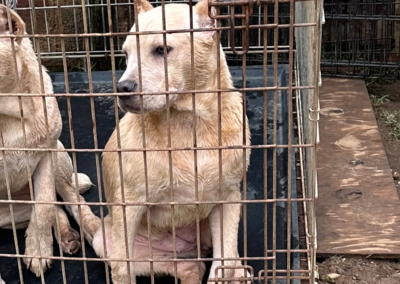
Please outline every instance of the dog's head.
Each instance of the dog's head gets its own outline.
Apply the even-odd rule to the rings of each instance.
[[[118,92],[123,93],[128,93],[141,91],[145,93],[164,93],[168,88],[168,92],[193,90],[191,66],[191,41],[189,32],[179,33],[167,33],[165,46],[163,34],[150,34],[132,35],[128,36],[123,46],[127,62],[127,67],[117,86]],[[193,33],[195,90],[208,89],[215,79],[217,60],[216,61],[217,36],[215,31],[199,31]],[[165,6],[166,31],[190,29],[190,8],[193,13],[193,29],[205,28],[215,28],[215,21],[208,16],[208,5],[207,0],[203,0],[193,7],[183,4],[169,4]],[[146,0],[140,0],[138,4],[138,16],[139,32],[163,32],[162,7],[153,8]],[[164,109],[167,103],[165,95],[143,95],[143,111],[152,111]],[[137,113],[141,111],[141,105],[140,96],[134,95],[119,96],[119,104],[122,109],[129,112]],[[172,93],[168,96],[171,105],[179,101],[180,95]],[[168,77],[166,82],[164,56],[166,56]],[[136,32],[135,24],[130,32]],[[140,51],[140,63],[138,57]]]
[[[18,69],[17,67],[18,73],[21,68],[21,61],[18,54],[23,38],[19,37],[13,39],[5,37],[0,38],[0,92],[5,93],[12,92],[13,88],[18,85],[16,73],[16,69],[15,65],[14,54],[15,53]],[[0,4],[0,35],[25,35],[25,25],[21,18],[13,11],[4,6]],[[14,46],[14,50],[12,47],[12,42]]]

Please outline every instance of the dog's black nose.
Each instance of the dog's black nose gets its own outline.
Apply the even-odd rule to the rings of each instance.
[[[129,80],[125,80],[120,82],[117,84],[117,91],[120,93],[126,93],[135,92],[137,88],[137,83],[134,81]]]

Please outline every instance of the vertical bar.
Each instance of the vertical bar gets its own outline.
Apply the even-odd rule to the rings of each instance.
[[[66,94],[70,93],[69,92],[69,87],[68,74],[67,63],[65,53],[65,42],[64,38],[60,38],[62,53],[63,65],[65,82],[66,90]],[[59,28],[59,32],[61,35],[64,31],[62,17],[60,2],[60,0],[57,0],[57,12]],[[61,261],[62,276],[63,278],[63,283],[66,284],[66,279],[65,264],[63,258]],[[61,246],[59,244],[60,256],[63,257],[63,252]],[[60,231],[59,226],[60,225],[57,225],[58,229],[56,230]],[[59,238],[61,241],[61,238],[59,234]],[[69,99],[67,96],[67,100]]]
[[[89,83],[89,92],[93,94],[93,87],[91,69],[90,55],[89,46],[89,40],[86,36],[84,39],[86,55],[87,70]],[[87,19],[85,3],[85,0],[81,0],[81,4],[83,23],[84,33],[88,33]],[[90,97],[91,108],[93,127],[93,131],[95,132],[96,125],[95,121],[95,117],[93,112],[94,106],[93,108],[93,103],[94,98]],[[85,284],[89,284],[87,266],[86,260],[83,261],[84,270],[84,274]],[[75,178],[75,184],[78,184],[77,175],[76,155],[73,155],[74,170]],[[82,250],[82,254],[85,259],[86,256],[85,243],[83,234],[81,234]],[[82,206],[78,205],[78,214],[81,225],[82,223],[82,216],[81,207]],[[80,191],[76,190],[77,199],[79,200],[79,192]]]
[[[192,92],[192,103],[193,125],[193,147],[197,147],[197,127],[196,104],[196,93]],[[201,247],[200,238],[201,240],[200,231],[200,215],[199,206],[197,203],[196,208],[196,230],[197,252],[197,258],[200,259],[201,257]],[[191,31],[190,34],[191,63],[191,70],[192,90],[196,90],[196,84],[194,68],[194,36],[193,31]],[[197,150],[193,150],[194,160],[194,178],[195,185],[194,183],[195,193],[195,201],[199,201],[198,182],[198,155]],[[189,24],[190,29],[193,30],[193,1],[189,0],[189,17],[190,19]],[[197,261],[199,272],[201,267],[201,262]],[[198,284],[201,284],[201,279],[199,276]]]
[[[31,1],[33,0],[29,0],[29,5],[30,11],[29,9],[30,14],[31,28],[31,34],[34,34],[35,33],[34,29],[34,25],[32,13],[32,8]],[[32,45],[33,43],[34,50],[36,50],[36,40],[32,40]],[[9,0],[5,0],[7,1]]]
[[[72,0],[73,9],[72,7],[73,12],[74,26],[74,31],[76,35],[78,33],[77,22],[76,10],[75,6],[76,8],[75,0]],[[76,50],[79,51],[80,49],[79,43],[79,39],[80,38],[76,37]]]
[[[152,241],[151,218],[151,207],[147,205],[147,211],[146,213],[148,229],[149,252],[150,272],[151,284],[155,284],[154,263],[153,258]],[[142,77],[141,64],[140,35],[136,35],[137,52],[138,64],[138,68],[139,92],[142,92]],[[142,136],[142,145],[145,150],[146,148],[146,142],[145,121],[144,114],[143,95],[140,95],[141,120]],[[145,180],[146,202],[150,201],[149,194],[148,178],[147,157],[147,151],[143,151],[144,170]],[[137,1],[134,1],[134,8],[135,14],[134,21],[135,19],[136,32],[139,32],[138,10]]]
[[[91,6],[87,7],[87,20],[86,24],[88,25],[88,29],[89,33],[92,33],[93,31],[92,26],[91,7],[89,7]],[[93,36],[89,37],[90,43],[90,50],[93,51]],[[90,4],[89,0],[86,0],[88,5],[89,4]],[[91,65],[88,65],[88,69],[90,68],[91,70]],[[95,3],[94,0],[93,3]]]
[[[109,39],[110,43],[111,62],[112,72],[112,81],[113,93],[117,93],[116,84],[114,52],[113,37],[112,35]],[[106,239],[106,235],[104,223],[104,210],[103,206],[100,206],[100,214],[103,240],[104,256],[108,257],[107,250]],[[99,202],[102,202],[102,192],[100,170],[98,166],[98,158],[96,155],[96,166],[98,182]],[[107,6],[108,28],[108,32],[112,32],[112,26],[111,11],[110,0],[106,0],[107,2]],[[106,284],[110,284],[110,278],[109,271],[107,263],[105,263]],[[102,7],[103,30],[105,31],[104,15],[104,11]],[[104,46],[106,51],[106,37],[104,37]],[[118,118],[118,108],[116,111],[116,115]],[[103,5],[103,0],[101,2]],[[114,97],[115,102],[116,97]]]
[[[277,232],[276,234],[277,226],[276,222],[277,202],[277,149],[273,147],[273,198],[275,201],[273,204],[273,258],[273,274],[272,276],[274,284],[276,281],[276,259],[277,255],[276,251],[277,243]],[[278,42],[279,32],[277,28],[274,28],[274,57],[273,61],[274,77],[274,86],[278,86]],[[277,145],[277,104],[278,94],[276,90],[274,92],[274,103],[273,107],[274,111],[273,126],[273,144]],[[279,0],[274,0],[274,24],[279,25]]]
[[[10,203],[9,206],[10,211],[14,242],[17,255],[19,253],[19,247],[18,243],[17,236],[15,221],[14,217],[13,204]],[[5,151],[1,151],[4,164],[4,170],[7,192],[8,200],[12,200],[12,198],[9,178],[8,175],[8,170],[6,161],[5,156],[6,155]],[[15,47],[14,40],[10,38],[10,42],[13,54],[13,61],[15,68],[13,70],[18,81],[20,80],[19,75],[17,64],[16,53]],[[17,262],[21,284],[25,283],[24,282],[21,263],[21,259],[17,257]],[[20,108],[21,116],[21,121],[24,138],[24,146],[26,146],[25,134],[25,130],[23,122],[23,110],[24,109]],[[7,11],[7,19],[9,26],[11,34],[12,32],[11,14],[8,9]],[[0,129],[0,146],[4,147],[5,145],[2,131]],[[30,189],[32,188],[31,179],[28,179]],[[7,7],[11,6],[10,5],[9,0],[5,0],[7,1]],[[18,96],[20,106],[22,98]],[[27,159],[26,154],[25,155],[25,159]],[[29,167],[27,170],[29,171]]]
[[[288,202],[287,207],[287,268],[287,279],[286,283],[291,283],[291,255],[290,251],[291,247],[291,228],[292,208],[292,204],[291,200],[292,196],[292,130],[293,110],[292,101],[293,92],[292,88],[293,84],[293,60],[294,30],[293,24],[294,22],[294,2],[295,1],[291,0],[289,10],[290,14],[289,19],[289,63],[288,102],[288,147],[287,151],[288,155],[288,181],[287,198]]]
[[[221,113],[222,107],[221,92],[218,91],[217,94],[218,121],[218,146],[222,146],[222,111]],[[220,30],[217,30],[217,40],[216,44],[217,48],[217,89],[220,90],[221,88],[221,64],[220,43],[221,45],[220,38]],[[224,266],[224,245],[223,218],[224,220],[223,211],[223,205],[218,205],[220,213],[220,231],[221,253],[221,266]],[[222,167],[222,149],[218,149],[218,170],[219,174],[218,178],[219,186],[218,188],[220,192],[223,186]],[[219,15],[220,11],[219,7],[216,7],[217,13],[215,14]],[[222,269],[222,278],[224,278],[224,269]],[[219,26],[216,20],[216,26]]]
[[[129,27],[128,28],[132,26],[133,25],[132,22],[132,5],[129,5],[128,8],[128,12],[129,16],[128,19],[129,19],[128,23]],[[128,3],[131,4],[132,2],[132,0],[128,0]]]
[[[41,51],[39,39],[36,38],[34,42],[36,43],[36,48],[38,64],[40,86],[41,90],[40,91],[42,95],[44,92],[44,85],[41,60]],[[28,177],[31,197],[32,201],[36,199],[35,196],[31,178],[32,174],[28,166],[28,154],[26,151],[25,156],[26,161]],[[45,98],[43,95],[42,99],[46,128],[46,137],[47,143],[49,146],[49,136],[48,123],[47,110]],[[36,13],[35,9],[35,5],[34,1],[30,0],[29,2],[32,9],[32,25],[33,33],[37,33]],[[24,144],[27,145],[25,124],[23,116],[22,99],[19,100],[21,115],[21,122],[23,130],[24,136]],[[44,275],[41,261],[39,261],[39,267],[41,271],[41,282],[45,283]],[[36,204],[33,205],[34,219],[34,224],[37,224]],[[36,242],[39,246],[39,251],[41,257],[42,255],[37,234],[36,232]],[[53,170],[54,168],[53,158],[51,158],[52,168]],[[52,170],[53,181],[54,183],[54,173]],[[50,151],[48,154],[52,155]]]
[[[313,281],[315,281],[315,271],[316,247],[316,232],[315,207],[316,185],[316,160],[317,150],[316,143],[318,127],[317,120],[313,120],[312,135],[312,144],[314,145],[312,149],[312,153],[313,157],[311,163],[312,173],[311,171],[312,179],[312,183],[311,192],[312,200],[310,203],[310,211],[312,220],[311,225],[310,235],[311,251],[310,255],[312,256],[311,279]],[[313,82],[314,86],[313,98],[312,107],[314,111],[318,109],[319,90],[319,86],[318,82],[319,80],[320,54],[319,43],[320,45],[320,32],[321,6],[322,6],[319,0],[314,0],[315,16],[315,21],[317,24],[315,27],[315,36],[314,40],[316,44],[314,46],[314,78]]]
[[[46,7],[46,0],[43,0],[43,6],[45,9],[44,10],[45,22],[46,34],[49,34],[48,23],[47,13],[47,9],[44,7]],[[51,38],[47,38],[48,52],[51,52],[50,39]]]
[[[117,0],[113,1],[115,2],[114,15],[116,19],[115,24],[116,22],[116,31],[120,30],[119,29],[118,20],[118,11]],[[121,38],[117,37],[117,45],[118,49],[121,49],[120,39]],[[108,0],[106,1],[110,1],[112,0]],[[135,15],[137,15],[136,13],[135,11]],[[136,20],[135,21],[136,23]]]
[[[243,91],[242,94],[242,139],[243,146],[247,145],[247,135],[246,126],[247,122],[246,109],[246,91]],[[242,199],[247,201],[247,154],[248,150],[244,148],[242,153],[243,171],[242,189],[243,191]],[[242,204],[243,214],[243,233],[244,257],[247,258],[247,204]],[[246,89],[246,63],[247,57],[245,52],[242,56],[242,76],[243,88]],[[245,22],[249,19],[250,8],[250,4],[242,7],[247,17],[242,19],[242,25],[244,26],[250,24]],[[249,46],[249,39],[249,35],[246,35],[246,30],[242,30],[242,50],[245,50],[245,45]],[[244,276],[247,277],[247,269],[243,269],[245,270]],[[245,267],[247,264],[247,259],[244,262]]]
[[[263,30],[263,80],[263,86],[266,87],[268,86],[268,55],[267,51],[268,37],[268,31],[265,27]],[[268,144],[267,132],[268,118],[268,93],[265,89],[263,92],[263,111],[264,109],[263,118],[263,144],[266,145]],[[268,149],[264,148],[263,151],[263,169],[264,195],[264,199],[267,200],[268,198],[268,173],[267,169]],[[264,256],[267,257],[268,255],[268,204],[265,202],[264,207]],[[268,4],[264,4],[263,6],[264,16],[263,14],[264,24],[268,24]],[[268,283],[267,277],[268,275],[268,261],[264,259],[264,284]]]
[[[166,35],[167,34],[163,33],[164,61],[165,87],[165,91],[169,90],[168,70],[167,53],[167,40]],[[171,140],[171,126],[170,109],[170,105],[169,96],[170,95],[166,94],[166,107],[168,130],[167,147],[171,148],[172,145]],[[169,169],[170,187],[170,193],[171,201],[174,201],[173,171],[172,156],[172,151],[168,150]],[[174,248],[173,255],[174,253],[174,259],[178,258],[177,257],[176,244],[176,237],[175,218],[172,218],[172,234],[173,238]],[[165,4],[165,0],[162,0],[162,30],[166,31],[166,25]],[[174,261],[174,272],[175,284],[178,284],[177,271],[177,263],[178,262]],[[175,216],[175,207],[176,206],[172,205],[172,215]]]
[[[102,30],[103,32],[107,32],[106,27],[105,18],[104,14],[105,14],[104,4],[104,0],[101,0],[101,12],[102,26]],[[107,51],[107,38],[105,35],[103,38],[104,50],[105,55]],[[109,1],[105,0],[107,1],[106,7],[108,7],[108,5]],[[112,32],[112,30],[108,30],[108,32]],[[113,36],[110,36],[110,40],[112,37]],[[108,14],[108,9],[106,9],[107,11]],[[112,24],[111,22],[111,26],[112,28]],[[113,75],[113,79],[114,81],[114,77]],[[114,88],[114,83],[113,86]],[[112,22],[112,19],[111,20]]]

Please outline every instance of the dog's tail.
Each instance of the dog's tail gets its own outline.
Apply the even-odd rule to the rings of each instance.
[[[88,191],[89,189],[93,184],[88,176],[82,173],[77,173],[78,187],[79,193],[82,194]],[[76,186],[75,181],[76,181],[75,172],[72,176],[72,186],[74,187]]]

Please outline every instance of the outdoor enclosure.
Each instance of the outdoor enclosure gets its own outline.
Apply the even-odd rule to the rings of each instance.
[[[241,149],[245,158],[246,149],[252,148],[249,170],[243,169],[242,194],[242,212],[239,233],[239,260],[254,273],[247,279],[253,283],[314,283],[316,240],[314,209],[317,187],[315,157],[318,134],[319,104],[321,25],[323,21],[323,1],[274,0],[242,1],[210,1],[208,5],[217,8],[217,34],[225,53],[235,87],[243,96],[243,106],[249,121],[251,145],[224,145],[221,141],[218,147],[197,147],[195,128],[193,143],[180,149],[171,145],[162,150],[170,155],[177,151],[191,151],[196,158],[199,151],[213,150],[221,153],[230,149]],[[95,185],[83,196],[94,212],[103,220],[107,213],[107,201],[104,195],[101,155],[110,136],[124,114],[117,107],[117,83],[126,67],[122,46],[127,35],[140,35],[142,30],[129,31],[137,19],[136,3],[132,0],[95,0],[91,1],[67,0],[19,0],[16,11],[25,22],[28,36],[32,41],[40,62],[49,70],[62,117],[63,127],[60,139],[72,159],[75,173],[80,172],[87,174]],[[112,283],[109,269],[102,258],[98,258],[87,242],[82,242],[81,251],[72,256],[64,254],[54,242],[53,267],[38,278],[25,268],[21,260],[24,255],[24,230],[16,230],[13,224],[14,230],[0,230],[0,269],[3,280],[7,283],[61,283],[65,284]],[[160,279],[152,273],[151,277],[138,278],[137,283],[178,283],[177,277]],[[142,204],[150,213],[153,206],[161,205],[178,206],[177,202],[171,199],[159,204],[147,201]],[[154,34],[185,33],[191,41],[196,30],[155,31]],[[185,3],[192,6],[194,1],[164,1],[150,1],[154,7],[171,3]],[[196,98],[206,92],[192,89],[178,94],[192,94],[194,107]],[[217,87],[207,92],[217,93],[219,102],[224,94],[231,91]],[[130,149],[144,154],[161,150],[147,148],[144,140],[142,149]],[[33,149],[11,149],[0,146],[0,155],[6,155],[10,150],[26,152]],[[198,255],[194,262],[206,261],[209,269],[212,256],[205,258]],[[184,205],[205,205],[207,200],[192,200]],[[2,204],[19,204],[6,196],[0,198]],[[72,226],[83,236],[82,229],[71,219]],[[222,208],[227,202],[222,200],[214,203]],[[3,93],[1,97],[24,95]],[[125,152],[119,148],[110,150],[119,153]],[[194,72],[193,55],[191,63],[192,76]],[[144,96],[144,92],[136,92],[132,95]],[[177,263],[183,260],[176,258],[170,261]],[[64,201],[58,201],[54,204],[69,204]],[[44,97],[43,93],[30,96]],[[34,205],[34,199],[25,202]],[[124,206],[136,206],[133,204],[118,204]],[[50,153],[53,149],[40,149]],[[171,174],[174,166],[170,160]],[[205,275],[203,283],[208,282]]]

